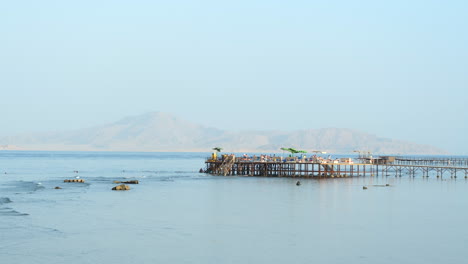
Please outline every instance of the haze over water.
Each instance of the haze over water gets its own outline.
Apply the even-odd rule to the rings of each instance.
[[[198,174],[208,153],[27,152],[1,151],[0,157],[0,255],[3,263],[285,263],[464,263],[468,255],[465,249],[468,239],[468,219],[466,194],[468,190],[468,181],[460,177],[454,180],[446,176],[442,179],[404,176],[400,177],[388,176],[329,179],[301,179],[302,186],[295,186],[297,179],[283,178],[227,177]],[[136,179],[140,181],[140,185],[131,185],[131,191],[115,192],[110,190],[114,185],[113,180]],[[86,183],[63,183],[64,179],[78,177],[86,179]],[[64,189],[55,190],[56,185]],[[380,186],[389,183],[389,187]]]

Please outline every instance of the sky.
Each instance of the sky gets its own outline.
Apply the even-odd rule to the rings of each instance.
[[[401,0],[295,1],[182,1],[118,0],[86,1],[18,1],[0,2],[0,114],[2,123],[0,136],[34,132],[84,128],[116,121],[124,117],[158,111],[171,113],[190,121],[222,129],[239,130],[288,130],[330,128],[350,128],[384,137],[431,145],[447,150],[454,154],[468,154],[468,105],[468,1]]]

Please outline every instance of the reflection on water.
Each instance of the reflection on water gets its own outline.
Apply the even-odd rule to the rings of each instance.
[[[204,175],[197,172],[203,165],[205,153],[106,153],[60,152],[0,152],[0,169],[9,173],[0,177],[0,255],[10,263],[231,263],[463,263],[468,256],[464,248],[468,237],[466,213],[468,182],[464,179],[380,176],[370,177],[327,179],[301,179],[301,186],[296,186],[297,179],[280,178],[226,177]],[[127,192],[113,192],[114,180],[138,179],[140,183]],[[63,179],[78,177],[86,180],[86,184],[64,183]]]

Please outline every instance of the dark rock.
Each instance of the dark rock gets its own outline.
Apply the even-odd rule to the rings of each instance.
[[[131,180],[129,181],[114,181],[114,183],[119,184],[117,183],[130,184],[139,184],[139,181],[137,180]]]
[[[83,179],[67,179],[63,181],[66,182],[76,182],[83,183],[86,181]]]
[[[122,184],[117,186],[116,186],[111,189],[113,190],[130,190],[130,187],[128,185]]]
[[[129,181],[124,181],[121,183],[128,184],[139,184],[139,181],[137,180],[131,180]]]

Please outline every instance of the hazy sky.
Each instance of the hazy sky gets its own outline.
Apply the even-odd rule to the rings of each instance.
[[[18,1],[1,1],[0,8],[0,47],[1,135],[38,131],[74,129],[112,122],[126,116],[155,111],[169,112],[191,121],[224,129],[280,129],[284,130],[331,127],[350,128],[386,137],[433,145],[458,154],[468,154],[468,25],[468,1],[395,0],[391,1],[311,1],[142,1],[95,1]]]

